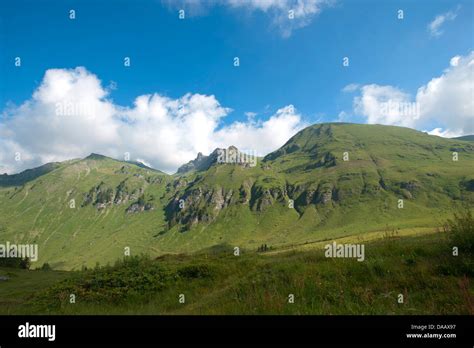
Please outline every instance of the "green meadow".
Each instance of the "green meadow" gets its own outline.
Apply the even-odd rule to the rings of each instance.
[[[232,249],[223,246],[194,255],[170,255],[154,259],[144,256],[126,258],[110,266],[72,272],[37,270],[32,271],[1,268],[0,273],[11,278],[0,287],[0,314],[255,314],[474,314],[473,301],[474,287],[472,281],[474,267],[472,255],[463,249],[458,257],[453,256],[450,241],[443,231],[415,237],[387,236],[365,244],[365,260],[325,258],[323,250],[291,251],[270,255],[253,252],[234,256]],[[71,303],[70,294],[75,294],[75,303]],[[399,294],[403,295],[403,303],[399,302]],[[290,295],[294,295],[294,303],[290,302]],[[184,301],[180,301],[180,295],[184,295]]]

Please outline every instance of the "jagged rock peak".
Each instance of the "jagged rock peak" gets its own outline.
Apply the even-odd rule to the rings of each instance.
[[[181,174],[189,172],[194,170],[199,171],[203,171],[209,169],[210,166],[218,162],[219,157],[223,154],[229,153],[238,154],[239,150],[235,146],[231,145],[227,149],[223,148],[217,148],[212,151],[210,155],[207,156],[202,154],[201,152],[198,153],[196,158],[178,168],[177,172]]]

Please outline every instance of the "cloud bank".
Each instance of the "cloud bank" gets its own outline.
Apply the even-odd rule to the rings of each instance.
[[[138,96],[130,108],[115,104],[110,97],[111,90],[104,87],[98,77],[82,67],[72,69],[53,69],[47,70],[41,83],[30,99],[18,106],[11,106],[3,111],[3,117],[0,123],[0,173],[13,173],[49,162],[84,157],[93,152],[123,160],[126,153],[130,153],[130,159],[148,163],[155,168],[171,173],[184,163],[194,158],[198,152],[209,153],[217,147],[234,145],[241,149],[251,150],[263,155],[278,148],[298,131],[306,126],[301,116],[291,105],[282,108],[266,120],[249,119],[245,122],[236,122],[222,126],[222,121],[232,110],[221,105],[214,95],[190,94],[175,99],[155,93]]]

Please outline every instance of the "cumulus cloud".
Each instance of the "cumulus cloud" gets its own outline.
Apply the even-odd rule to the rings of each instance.
[[[409,127],[413,127],[417,118],[419,117],[415,104],[412,103],[409,95],[396,87],[388,86],[382,86],[375,84],[361,86],[361,95],[354,98],[354,109],[356,113],[363,115],[367,118],[367,122],[373,124],[395,124]]]
[[[443,30],[441,28],[446,21],[451,21],[455,19],[457,16],[460,6],[459,6],[454,10],[452,10],[442,14],[438,15],[428,24],[427,28],[431,36],[435,37],[439,37],[443,34]]]
[[[46,71],[42,82],[30,99],[18,106],[11,106],[3,111],[3,119],[0,123],[0,173],[11,173],[49,162],[83,157],[93,152],[123,160],[125,153],[130,153],[130,158],[168,172],[173,172],[182,164],[194,158],[198,152],[209,153],[215,148],[232,145],[264,154],[276,149],[305,125],[301,117],[292,106],[283,107],[267,120],[250,120],[223,125],[223,120],[232,110],[221,105],[215,96],[189,93],[176,99],[156,94],[138,96],[130,108],[115,104],[110,97],[111,90],[104,87],[98,77],[82,67],[74,69],[53,69]]]
[[[441,123],[446,128],[453,132],[467,134],[474,134],[474,50],[465,57],[456,56],[455,65],[451,59],[451,66],[445,70],[441,76],[434,78],[425,85],[419,88],[416,97],[417,102],[420,103],[423,121],[429,121]]]
[[[203,0],[182,0],[178,1],[166,0],[161,1],[169,7],[183,9],[190,12],[191,15],[202,15],[207,13],[210,7],[217,6],[225,6],[232,9],[243,9],[251,12],[258,11],[266,14],[270,16],[274,26],[278,28],[283,37],[289,37],[295,29],[301,28],[310,24],[316,15],[320,13],[324,7],[332,6],[337,0],[217,0],[213,1]]]
[[[217,142],[221,144],[227,143],[234,144],[239,144],[238,147],[244,150],[255,150],[260,157],[276,149],[282,145],[294,134],[299,130],[308,125],[301,121],[301,116],[297,113],[293,105],[289,105],[280,109],[272,116],[268,120],[262,121],[251,120],[250,122],[236,122],[222,129],[218,130],[215,134]]]
[[[432,130],[437,134],[453,134],[457,135],[468,134],[474,134],[474,50],[465,56],[455,56],[450,61],[450,66],[438,77],[433,78],[429,82],[418,89],[415,97],[396,87],[390,86],[382,86],[374,84],[362,86],[359,95],[354,98],[354,108],[355,112],[366,117],[368,123],[375,123],[406,126],[417,128],[427,127],[433,124],[438,125],[437,130]]]

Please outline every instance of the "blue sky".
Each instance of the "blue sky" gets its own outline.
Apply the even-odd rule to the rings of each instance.
[[[137,96],[155,93],[175,101],[187,93],[214,96],[221,107],[230,109],[217,122],[214,132],[240,121],[247,122],[246,112],[256,113],[255,119],[263,123],[287,105],[294,105],[301,124],[342,120],[350,122],[399,124],[425,130],[438,129],[438,134],[455,135],[470,132],[463,124],[473,118],[471,109],[454,128],[439,118],[426,116],[424,122],[399,120],[398,116],[377,118],[367,103],[372,97],[406,102],[418,102],[417,91],[435,78],[442,77],[448,68],[457,68],[450,59],[457,57],[468,66],[473,48],[474,3],[470,1],[405,1],[347,0],[331,1],[309,0],[308,11],[289,22],[287,12],[295,6],[293,0],[269,0],[266,8],[251,0],[235,3],[223,1],[183,1],[117,0],[43,1],[7,0],[0,3],[0,108],[3,112],[4,135],[7,131],[19,133],[8,120],[18,116],[18,109],[41,86],[47,69],[72,69],[81,66],[100,80],[103,88],[108,90],[107,100],[119,107],[132,108]],[[34,154],[34,144],[22,145],[21,140],[14,138],[22,152],[30,152],[33,164],[68,155]],[[204,146],[198,144],[186,150],[176,163],[199,148],[207,151],[210,144]],[[472,67],[467,69],[468,89],[472,89]],[[185,20],[178,19],[178,9],[185,9]],[[131,67],[124,67],[124,57],[131,57]],[[432,31],[429,26],[438,16],[442,16]],[[240,67],[234,67],[234,57],[240,57]],[[21,58],[21,68],[14,65],[16,56]],[[343,57],[349,57],[349,66],[343,67]],[[355,87],[349,92],[342,89],[351,83]],[[76,18],[71,20],[68,13],[75,9]],[[403,10],[403,19],[397,18],[399,9]],[[165,166],[172,168],[172,161]]]

